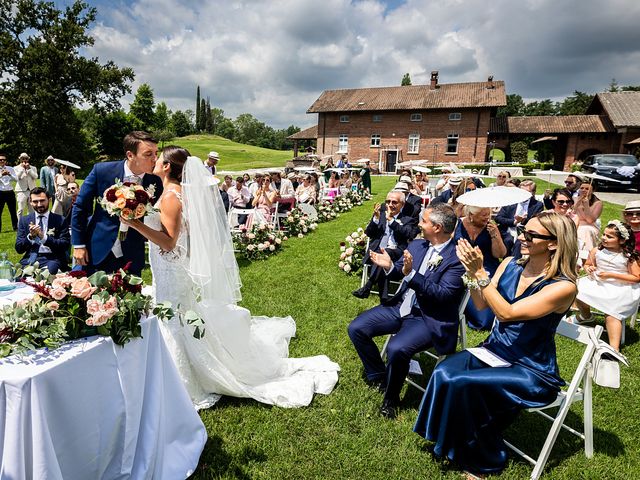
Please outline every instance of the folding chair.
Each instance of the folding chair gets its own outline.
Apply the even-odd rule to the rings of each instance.
[[[458,342],[462,350],[466,348],[467,340],[467,330],[466,317],[464,312],[470,298],[470,290],[466,289],[462,299],[459,305],[458,312],[459,325],[458,332]],[[446,358],[446,355],[438,356],[433,348],[431,348],[422,352],[417,352],[416,357],[423,353],[436,360],[436,365]],[[408,384],[416,388],[422,392],[425,393],[425,388],[412,380],[408,375],[405,380]],[[381,352],[381,356],[385,358],[388,344],[393,335],[392,333],[386,339]],[[412,358],[411,362],[416,362],[418,361]]]
[[[313,205],[306,203],[298,203],[298,207],[302,213],[307,215],[310,220],[314,222],[318,220],[318,216],[317,211]]]
[[[280,220],[287,218],[288,214],[295,206],[295,198],[280,198],[276,203],[272,215],[272,224],[274,229],[280,230]],[[284,205],[289,207],[285,210],[287,211],[280,212],[280,207]]]
[[[367,282],[369,278],[369,273],[371,269],[371,265],[365,263],[363,266],[363,269],[361,277],[361,281],[360,288],[364,287]],[[392,296],[396,293],[402,281],[389,281],[389,290],[388,295]],[[371,239],[367,238],[367,242],[365,248],[365,252],[369,252],[369,245]],[[373,288],[369,291],[374,294],[378,294],[379,292]],[[395,286],[395,289],[390,288]]]
[[[541,450],[536,460],[529,456],[509,442],[504,442],[508,447],[531,463],[534,467],[530,479],[535,480],[539,479],[553,447],[561,428],[563,428],[584,440],[585,456],[590,459],[593,455],[592,365],[592,359],[598,348],[589,335],[589,327],[572,324],[562,320],[559,324],[556,331],[557,334],[585,345],[584,352],[567,389],[559,392],[555,401],[548,405],[540,408],[527,409],[528,412],[534,412],[551,421],[552,425]],[[583,401],[584,417],[583,433],[563,424],[572,404],[579,401]],[[599,325],[594,328],[595,338],[599,339],[603,331],[603,327]],[[554,417],[543,410],[560,407]]]
[[[230,207],[227,217],[229,226],[232,233],[238,233],[243,231],[243,226],[239,224],[238,219],[239,215],[246,215],[248,216],[254,214],[255,209],[241,209],[233,207]]]

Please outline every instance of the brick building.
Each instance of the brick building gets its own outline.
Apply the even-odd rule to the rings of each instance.
[[[334,90],[324,91],[306,113],[318,113],[317,132],[317,153],[322,156],[346,154],[350,159],[369,158],[383,171],[395,171],[396,163],[409,160],[427,160],[435,163],[484,161],[487,154],[488,135],[491,119],[495,117],[498,107],[507,105],[504,82],[495,80],[491,77],[485,82],[438,84],[438,72],[432,72],[430,85],[424,85]]]

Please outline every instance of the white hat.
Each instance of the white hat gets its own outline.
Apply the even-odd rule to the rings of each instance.
[[[640,210],[640,202],[639,200],[635,200],[633,201],[629,201],[625,206],[624,211],[633,211]]]
[[[55,158],[51,155],[50,155],[45,159],[48,160],[55,160]]]
[[[448,184],[452,186],[456,186],[460,184],[462,182],[462,178],[460,177],[453,177],[448,179]]]
[[[287,175],[288,180],[289,179],[292,179],[296,177],[296,174],[293,172],[292,172]]]
[[[219,160],[220,157],[219,156],[218,152],[214,151],[210,151],[208,155],[209,158],[214,158]]]
[[[19,159],[24,159],[22,158],[30,159],[29,155],[26,153],[24,152],[19,155]]]
[[[404,182],[410,184],[412,184],[412,179],[408,176],[404,175],[399,178],[400,183],[401,182]]]
[[[405,192],[405,193],[409,191],[409,189],[406,183],[404,182],[397,182],[393,189],[394,191],[398,191]]]

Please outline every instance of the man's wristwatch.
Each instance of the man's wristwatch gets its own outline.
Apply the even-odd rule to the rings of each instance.
[[[491,282],[491,278],[489,277],[485,277],[487,278],[477,279],[477,281],[478,287],[481,289],[487,287]]]

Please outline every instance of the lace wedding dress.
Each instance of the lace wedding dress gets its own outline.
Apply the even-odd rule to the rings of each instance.
[[[193,336],[194,328],[177,316],[168,322],[161,322],[161,331],[196,409],[208,408],[217,402],[221,395],[250,398],[269,404],[285,407],[300,407],[310,403],[315,393],[329,394],[337,382],[339,366],[324,355],[302,358],[288,358],[289,341],[295,335],[296,325],[291,317],[282,318],[254,316],[246,309],[236,305],[240,288],[239,275],[220,195],[200,161],[189,157],[183,173],[183,210],[180,233],[175,249],[166,253],[150,241],[149,254],[153,280],[153,291],[156,302],[170,301],[175,309],[181,312],[194,309],[204,321],[204,336],[198,339]],[[152,229],[161,230],[160,215],[156,213],[147,217],[145,221]]]

